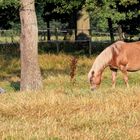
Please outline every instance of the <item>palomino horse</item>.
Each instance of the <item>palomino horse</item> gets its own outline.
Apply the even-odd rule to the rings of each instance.
[[[116,82],[116,78],[117,70],[120,70],[124,75],[124,80],[127,87],[129,86],[128,81],[128,77],[127,72],[132,72],[140,70],[140,41],[136,42],[128,43],[121,41],[117,41],[105,49],[98,55],[93,64],[91,69],[88,74],[88,79],[90,83],[91,87],[92,90],[96,89],[100,84],[102,75],[103,72],[106,67],[110,67],[110,68],[112,72],[112,87],[115,87]]]

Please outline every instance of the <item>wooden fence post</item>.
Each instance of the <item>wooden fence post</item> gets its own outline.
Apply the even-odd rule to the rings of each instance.
[[[89,56],[91,56],[92,48],[92,36],[90,28],[89,30]]]
[[[57,53],[59,53],[59,48],[58,35],[58,28],[55,28],[55,33],[56,43]]]

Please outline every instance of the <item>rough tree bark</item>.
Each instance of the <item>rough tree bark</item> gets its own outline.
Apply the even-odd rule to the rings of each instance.
[[[21,54],[21,75],[20,90],[23,91],[34,91],[38,90],[42,88],[42,79],[38,61],[38,31],[37,20],[35,11],[34,0],[21,0],[20,16],[21,26],[20,46]]]

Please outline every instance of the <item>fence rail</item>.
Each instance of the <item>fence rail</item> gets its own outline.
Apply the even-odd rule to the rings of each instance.
[[[65,42],[67,40],[71,41],[72,40],[77,41],[86,40],[87,38],[86,39],[82,37],[78,39],[76,39],[76,34],[75,36],[76,31],[81,31],[81,33],[84,33],[85,30],[88,31],[85,29],[78,30],[70,29],[60,29],[62,30],[55,28],[57,29],[53,29],[49,28],[50,29],[40,30],[38,32],[39,38],[39,42],[45,41],[49,41],[50,43],[50,41],[54,42],[54,40],[57,41],[63,41]],[[10,30],[0,30],[0,44],[9,43],[14,43],[12,42],[16,43],[19,42],[20,31]],[[88,30],[91,38],[91,41],[106,40],[110,40],[110,35],[109,33],[99,32],[94,32],[94,34],[92,30]],[[48,39],[48,34],[49,32],[50,39]],[[117,36],[116,32],[114,35]],[[73,36],[73,37],[71,40],[70,37],[71,37]]]
[[[88,49],[88,53],[90,54],[92,53],[92,49],[95,48],[100,45],[101,46],[106,46],[106,45],[111,43],[110,34],[105,32],[98,32],[94,30],[89,30],[83,29],[79,30],[71,29],[62,29],[54,28],[56,29],[49,28],[47,29],[38,31],[39,38],[38,43],[39,41],[39,44],[45,43],[46,44],[45,47],[51,44],[55,44],[56,49],[57,53],[60,51],[62,43],[64,45],[71,44],[76,46],[77,49],[80,45],[80,47],[86,49],[84,48]],[[19,48],[20,32],[21,31],[11,30],[0,30],[0,48],[1,46],[0,51],[5,47],[1,47],[2,46],[7,46],[11,48],[13,46],[15,46]],[[114,39],[117,40],[119,39],[118,33],[114,33]],[[89,35],[85,34],[84,35],[84,31],[89,32]],[[77,31],[81,33],[77,36]],[[97,45],[98,43],[99,45]]]

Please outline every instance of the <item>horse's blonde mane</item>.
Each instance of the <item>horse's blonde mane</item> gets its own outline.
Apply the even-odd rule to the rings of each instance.
[[[109,46],[100,53],[95,60],[90,71],[88,75],[88,77],[89,81],[91,77],[94,70],[94,74],[98,73],[100,71],[102,72],[108,65],[108,63],[112,60],[113,56],[113,52],[114,50],[116,54],[118,54],[120,50],[122,43],[125,43],[122,41],[117,41],[117,42],[112,44],[112,45]]]
[[[111,61],[113,55],[112,54],[112,48],[111,47],[107,47],[100,55],[98,55],[94,62],[93,67],[92,65],[92,69],[93,69],[95,73],[100,70],[105,68],[109,61]]]
[[[117,42],[113,44],[110,46],[113,50],[115,53],[116,54],[118,55],[122,47],[122,44],[126,43],[122,41],[117,41]]]

